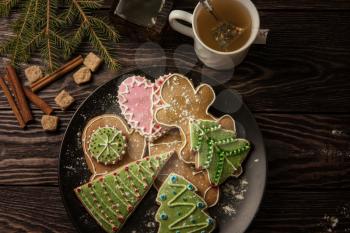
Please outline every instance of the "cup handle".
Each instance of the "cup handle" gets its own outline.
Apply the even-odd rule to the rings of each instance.
[[[269,29],[259,29],[257,36],[254,42],[254,44],[266,44],[267,39],[269,31]]]
[[[191,24],[192,26],[193,19],[193,15],[187,12],[180,10],[174,10],[170,13],[169,18],[169,23],[172,28],[176,31],[190,37],[194,38],[194,35],[192,27],[186,26],[177,21],[180,20],[182,20],[187,22]]]

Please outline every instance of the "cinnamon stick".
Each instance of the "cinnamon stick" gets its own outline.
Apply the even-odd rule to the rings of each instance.
[[[15,96],[17,100],[18,107],[20,111],[22,117],[25,123],[29,122],[29,121],[33,120],[33,118],[28,104],[26,98],[24,94],[23,87],[19,79],[13,66],[7,63],[6,68],[8,81]]]
[[[56,80],[58,79],[80,65],[83,64],[83,58],[80,54],[79,56],[73,59],[59,68],[57,70],[41,79],[40,79],[32,84],[31,87],[32,91],[35,92],[52,83]]]
[[[53,110],[45,101],[35,94],[30,90],[26,87],[23,87],[25,96],[36,106],[43,111],[46,115],[50,115],[53,111]]]
[[[17,119],[18,122],[20,127],[23,128],[27,125],[26,124],[22,117],[22,116],[16,104],[16,103],[9,90],[3,79],[3,78],[0,77],[0,85],[3,91],[14,114]]]

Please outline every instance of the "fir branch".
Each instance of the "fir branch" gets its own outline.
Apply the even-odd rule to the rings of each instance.
[[[13,8],[18,5],[21,1],[21,0],[3,0],[0,3],[0,16],[8,16],[10,13],[12,8]],[[25,3],[25,0],[22,0],[23,3],[24,1]]]
[[[112,56],[111,54],[112,50],[110,47],[106,46],[106,41],[96,33],[96,32],[92,27],[88,27],[89,31],[89,38],[94,47],[98,50],[101,56],[104,60],[109,68],[113,70],[117,70],[119,67],[118,63],[117,62]]]
[[[13,26],[16,30],[17,28],[17,33],[15,37],[11,39],[0,49],[0,53],[10,55],[13,64],[15,65],[19,62],[23,62],[27,60],[29,56],[26,50],[26,47],[24,46],[26,42],[25,42],[30,36],[28,30],[32,22],[31,19],[31,13],[34,0],[29,0],[24,7],[23,13],[19,19],[17,20]]]
[[[32,18],[35,22],[35,19],[38,19],[36,18],[40,17],[41,1],[39,0],[35,0],[34,6],[33,7]],[[36,30],[37,24],[36,26],[34,21],[33,23],[32,21],[32,29],[33,31]]]
[[[85,36],[87,30],[86,28],[86,24],[82,23],[76,31],[72,39],[72,43],[74,48],[77,48],[78,46],[82,41]]]
[[[103,3],[103,0],[75,0],[75,2],[79,4],[82,9],[88,10],[101,8]]]
[[[111,69],[118,69],[117,61],[113,58],[112,51],[113,47],[108,43],[118,40],[119,36],[113,27],[105,23],[105,19],[92,16],[92,12],[102,6],[103,0],[63,0],[59,3],[67,4],[68,8],[58,15],[58,0],[0,0],[0,16],[10,14],[12,8],[20,5],[19,10],[21,14],[19,19],[13,24],[13,29],[16,33],[16,36],[1,44],[0,49],[0,55],[6,55],[10,57],[14,66],[21,62],[27,62],[33,52],[38,51],[49,69],[51,70],[58,66],[61,60],[68,58],[79,46],[86,37]],[[77,28],[72,34],[64,35],[60,29],[71,29]]]
[[[54,62],[55,64],[56,55],[55,57],[54,49],[52,45],[51,40],[52,39],[51,35],[52,29],[51,31],[52,24],[51,26],[52,21],[51,19],[53,12],[52,8],[54,7],[54,0],[47,0],[46,7],[46,22],[45,33],[46,39],[44,43],[44,48],[42,51],[42,55],[46,58],[49,69],[51,69],[55,66]]]
[[[88,15],[84,10],[84,8],[96,7],[90,3],[94,1],[82,0],[70,0],[75,7],[78,13],[78,17],[81,21],[81,25],[73,38],[78,40],[72,43],[76,45],[82,41],[84,35],[88,35],[89,40],[92,44],[98,51],[100,55],[104,60],[109,68],[115,71],[119,66],[117,62],[113,57],[111,53],[112,53],[112,48],[108,44],[107,40],[116,41],[119,37],[112,27],[104,23],[100,23],[103,21],[95,17]],[[95,1],[96,3],[103,1]],[[98,7],[98,4],[95,5]],[[106,39],[103,38],[106,37]]]
[[[34,52],[34,51],[38,46],[39,48],[40,42],[41,37],[43,37],[43,35],[45,32],[46,31],[42,30],[41,31],[36,34],[37,35],[32,36],[32,39],[28,41],[25,45],[29,50],[29,51]]]
[[[95,28],[101,31],[101,34],[106,35],[108,39],[112,41],[116,41],[119,39],[119,35],[112,27],[104,22],[108,20],[106,18],[102,19],[95,17],[90,17],[90,20],[92,24],[93,24]]]
[[[72,50],[72,46],[69,40],[59,33],[57,26],[58,22],[51,16],[47,14],[47,22],[44,35],[44,39],[42,45],[44,49],[41,50],[41,54],[46,61],[48,68],[51,70],[58,67],[60,60],[65,59],[70,55]]]
[[[59,17],[62,26],[72,25],[73,24],[76,17],[76,11],[73,4],[71,4],[68,9],[68,10],[62,13]]]

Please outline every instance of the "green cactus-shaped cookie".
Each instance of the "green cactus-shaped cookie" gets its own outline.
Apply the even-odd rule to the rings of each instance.
[[[114,164],[118,161],[122,159],[122,158],[125,153],[126,145],[127,147],[125,136],[122,135],[121,131],[113,127],[103,127],[97,129],[91,136],[89,144],[89,151],[92,157],[94,157],[98,162],[106,165],[110,164]]]

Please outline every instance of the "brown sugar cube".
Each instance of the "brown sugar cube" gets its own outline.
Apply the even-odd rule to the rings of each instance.
[[[55,131],[57,128],[58,123],[59,119],[58,117],[49,115],[43,115],[41,121],[42,128],[46,131]]]
[[[90,81],[91,79],[91,72],[89,68],[87,67],[83,67],[78,70],[78,71],[73,74],[73,78],[76,84],[77,82],[78,86],[80,84],[82,84]]]
[[[95,72],[101,64],[102,63],[102,59],[98,57],[98,56],[91,52],[85,57],[83,64],[87,67],[93,72]]]
[[[56,96],[55,101],[56,103],[62,110],[66,110],[74,101],[74,99],[67,91],[63,90]]]
[[[32,65],[34,66],[31,66],[25,69],[25,75],[29,82],[29,83],[33,83],[38,80],[42,78],[43,77],[43,73],[40,67],[36,65]]]

